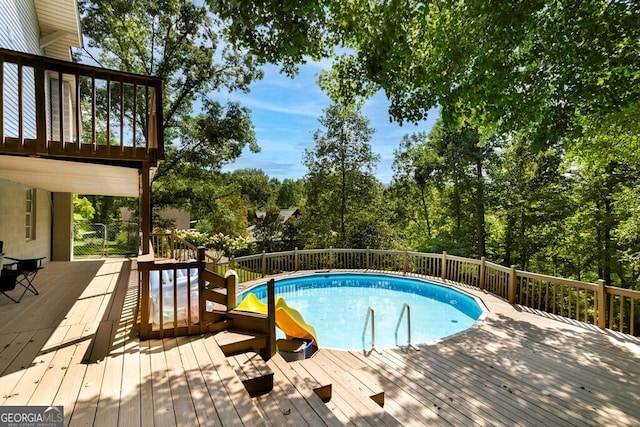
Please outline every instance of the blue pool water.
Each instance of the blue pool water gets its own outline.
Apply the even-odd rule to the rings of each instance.
[[[406,312],[398,330],[397,343],[395,332],[403,304],[407,303],[411,309],[411,344],[432,343],[470,328],[480,318],[484,311],[475,298],[451,288],[419,280],[393,276],[368,274],[316,274],[309,276],[281,279],[276,281],[275,294],[284,298],[288,305],[297,309],[308,323],[314,326],[320,347],[348,350],[357,350],[371,347],[370,322],[363,342],[362,338],[365,321],[369,306],[375,311],[375,343],[377,348],[388,348],[407,344],[407,333]],[[239,297],[239,302],[247,293],[254,293],[261,301],[266,301],[266,283],[244,291]]]

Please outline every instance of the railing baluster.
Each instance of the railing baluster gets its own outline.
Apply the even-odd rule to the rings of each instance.
[[[24,124],[23,109],[23,65],[21,59],[18,64],[17,72],[18,76],[18,134],[19,144],[24,147],[24,137],[23,128]]]
[[[137,84],[133,83],[133,101],[132,124],[132,139],[133,137],[132,143],[133,151],[135,152],[136,151],[137,143],[136,139],[137,105]]]

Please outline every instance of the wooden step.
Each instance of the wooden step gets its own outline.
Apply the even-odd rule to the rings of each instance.
[[[371,425],[382,426],[397,426],[401,424],[380,405],[379,399],[381,390],[373,391],[354,379],[352,373],[334,366],[321,349],[314,358],[288,363],[298,369],[303,369],[311,376],[320,382],[332,381],[332,411],[338,416],[346,417],[349,423],[357,424],[365,418]]]
[[[235,329],[229,329],[215,334],[214,338],[226,356],[234,355],[248,351],[260,352],[260,351],[268,346],[268,335],[263,333],[251,331]]]
[[[323,357],[317,359],[324,370],[330,372],[335,373],[340,372],[342,381],[347,385],[352,388],[359,391],[363,395],[367,396],[381,407],[384,407],[384,391],[376,379],[370,374],[362,369],[358,368],[345,369],[341,365],[342,362],[336,358],[334,353],[329,351],[322,353]]]
[[[248,393],[253,397],[270,392],[273,388],[273,381],[274,373],[258,353],[252,352],[246,352],[227,357],[227,359],[240,379]]]
[[[348,372],[355,381],[348,381],[365,394],[372,400],[382,407],[384,407],[384,390],[373,376],[367,372],[361,369],[353,369]]]
[[[289,366],[308,387],[312,389],[321,400],[326,403],[330,401],[332,396],[332,381],[327,375],[322,372],[318,372],[310,373],[305,367],[305,360],[289,362]]]
[[[329,427],[338,427],[350,424],[348,419],[339,419],[331,408],[332,404],[322,400],[312,387],[317,387],[318,383],[300,375],[293,369],[294,363],[287,362],[280,354],[276,353],[267,363],[273,369],[275,385],[274,389],[268,396],[264,396],[260,399],[275,397],[280,408],[294,408],[294,412],[299,413],[303,420],[310,425],[325,425]],[[282,420],[279,425],[293,424],[288,420]],[[329,400],[331,386],[329,383]]]

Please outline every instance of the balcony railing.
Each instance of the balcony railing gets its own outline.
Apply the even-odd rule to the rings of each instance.
[[[0,153],[124,161],[149,161],[153,167],[164,156],[162,122],[162,80],[154,77],[131,74],[52,59],[8,50],[0,49],[0,149]]]

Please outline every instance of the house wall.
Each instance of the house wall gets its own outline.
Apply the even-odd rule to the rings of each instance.
[[[51,193],[41,189],[36,189],[35,224],[35,239],[27,240],[25,235],[26,215],[26,194],[27,186],[0,179],[0,240],[4,241],[4,253],[8,256],[21,258],[45,256],[49,258],[51,245],[51,225],[52,221],[51,200]],[[40,32],[34,0],[0,0],[0,47],[32,54],[42,55],[43,53],[39,46]],[[16,67],[5,65],[4,74],[4,135],[17,136],[18,122],[18,84]],[[35,138],[36,133],[35,118],[35,86],[33,82],[33,70],[25,69],[23,78],[24,128],[24,138]]]
[[[0,47],[22,52],[39,55],[44,54],[39,46],[40,32],[34,1],[30,0],[1,0],[0,5]],[[18,137],[18,76],[17,67],[12,65],[5,65],[4,74],[4,135]],[[36,135],[35,104],[35,87],[33,69],[25,67],[23,78],[23,127],[24,137],[34,139]]]
[[[35,5],[33,0],[4,0],[0,2],[0,15],[2,24],[0,27],[0,46],[9,49],[38,55],[42,55],[42,51],[39,46],[40,33]]]
[[[8,256],[19,258],[27,258],[44,256],[49,258],[51,243],[51,222],[52,218],[51,205],[51,193],[41,189],[36,189],[35,208],[35,239],[27,240],[25,235],[26,221],[26,191],[28,186],[7,181],[0,179],[0,240],[4,242],[4,253]]]

